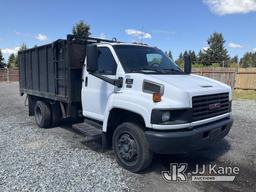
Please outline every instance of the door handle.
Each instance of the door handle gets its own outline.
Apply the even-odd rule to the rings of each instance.
[[[88,77],[85,77],[85,87],[87,87],[88,83]]]

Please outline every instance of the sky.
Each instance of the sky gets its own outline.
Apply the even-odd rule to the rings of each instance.
[[[256,51],[256,0],[159,0],[155,1],[151,0],[128,0],[124,1],[118,0],[61,0],[45,0],[41,1],[27,0],[9,0],[0,2],[0,47],[6,60],[11,53],[16,53],[22,43],[24,43],[29,47],[36,45],[46,44],[56,40],[66,38],[67,34],[71,33],[73,27],[78,21],[82,20],[89,24],[91,28],[92,36],[111,39],[114,37],[120,41],[129,42],[139,41],[151,45],[156,46],[164,51],[171,50],[175,59],[183,50],[195,50],[197,54],[201,49],[207,49],[207,40],[213,32],[221,32],[226,40],[225,45],[231,56],[237,55],[241,58],[246,51]]]

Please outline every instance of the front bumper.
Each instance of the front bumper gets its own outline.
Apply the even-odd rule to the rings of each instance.
[[[233,119],[231,118],[227,118],[207,124],[203,125],[197,126],[190,130],[186,129],[186,130],[162,131],[145,131],[145,134],[150,146],[151,150],[156,153],[167,154],[186,153],[204,148],[220,140],[226,136],[229,132],[233,123]]]

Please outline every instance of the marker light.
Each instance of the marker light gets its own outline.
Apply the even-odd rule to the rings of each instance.
[[[154,102],[160,102],[161,100],[161,96],[160,92],[155,92],[157,93],[153,93],[153,98],[152,98]]]

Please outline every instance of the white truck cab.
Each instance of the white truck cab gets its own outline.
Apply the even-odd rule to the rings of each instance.
[[[151,161],[153,153],[160,153],[164,154],[175,153],[184,153],[205,147],[214,142],[226,136],[230,129],[233,121],[231,117],[231,105],[232,97],[231,88],[225,84],[205,77],[191,74],[191,64],[188,57],[185,61],[185,70],[184,72],[159,49],[145,45],[120,43],[100,43],[87,46],[87,55],[83,72],[83,79],[81,95],[83,116],[92,119],[102,122],[102,130],[107,135],[111,135],[113,148],[116,154],[119,164],[131,171],[136,172],[141,170],[148,166]]]

